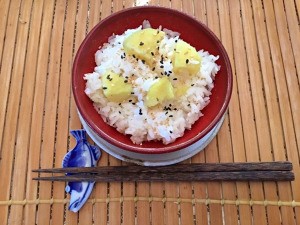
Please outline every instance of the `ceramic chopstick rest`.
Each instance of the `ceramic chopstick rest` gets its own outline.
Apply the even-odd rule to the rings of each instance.
[[[75,138],[77,142],[76,146],[70,151],[66,154],[63,160],[62,165],[63,168],[70,167],[94,167],[96,166],[101,154],[99,147],[88,143],[87,139],[86,130],[74,130],[70,132]],[[95,182],[68,182],[65,191],[70,194],[70,199],[69,210],[77,213],[87,200],[91,193]]]

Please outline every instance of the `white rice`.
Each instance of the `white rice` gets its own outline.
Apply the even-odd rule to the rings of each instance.
[[[136,61],[132,56],[120,57],[124,55],[123,44],[124,39],[134,32],[143,28],[141,26],[135,29],[130,29],[121,35],[114,35],[95,53],[95,60],[97,65],[93,73],[85,74],[86,86],[85,92],[94,103],[94,107],[102,117],[109,125],[114,127],[120,132],[131,136],[131,140],[138,145],[145,141],[161,141],[165,144],[171,143],[177,138],[183,136],[185,129],[191,129],[192,125],[203,115],[201,111],[209,102],[214,78],[220,68],[215,62],[219,56],[214,56],[203,50],[198,52],[202,59],[200,72],[193,76],[186,74],[177,74],[172,72],[169,79],[174,87],[183,84],[190,86],[185,94],[179,98],[172,100],[151,108],[148,108],[144,103],[145,96],[151,85],[157,81],[154,77],[162,77],[161,73],[172,71],[173,67],[171,61],[174,47],[180,36],[168,35],[160,42],[159,53],[165,57],[163,70],[159,67],[160,55],[157,59],[157,65],[154,72],[147,64],[143,64],[141,60]],[[133,87],[133,92],[130,98],[121,103],[109,102],[103,93],[102,86],[101,77],[108,69],[124,77],[129,77],[128,81]],[[170,33],[172,31],[166,30]],[[177,78],[177,80],[172,79]]]

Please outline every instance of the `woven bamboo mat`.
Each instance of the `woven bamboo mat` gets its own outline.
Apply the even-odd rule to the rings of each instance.
[[[299,0],[168,0],[139,1],[127,0],[88,0],[84,1],[60,0],[0,0],[0,93],[0,155],[0,224],[109,224],[113,225],[122,224],[214,224],[273,224],[300,224],[300,170],[299,166],[300,122],[300,92],[299,85],[300,61]],[[89,30],[102,19],[121,9],[147,3],[174,8],[189,13],[209,26],[221,40],[228,52],[232,65],[234,80],[233,93],[228,114],[218,135],[205,150],[185,162],[230,162],[288,160],[293,163],[296,180],[292,182],[254,182],[148,183],[144,182],[112,183],[97,183],[89,200],[79,213],[72,213],[67,210],[69,196],[65,194],[63,183],[33,182],[31,170],[40,167],[46,168],[60,167],[63,155],[76,144],[74,139],[69,137],[69,130],[81,128],[71,93],[70,84],[72,62],[77,49]],[[98,165],[120,165],[123,163],[104,153]]]

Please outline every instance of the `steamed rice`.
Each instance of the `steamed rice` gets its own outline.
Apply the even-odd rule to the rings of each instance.
[[[94,103],[94,107],[102,117],[105,122],[114,127],[120,132],[131,136],[131,140],[136,144],[140,144],[144,141],[161,141],[165,144],[171,143],[177,138],[183,136],[185,129],[191,129],[192,125],[203,115],[201,111],[209,102],[212,88],[214,87],[213,80],[220,68],[215,62],[219,56],[214,56],[203,50],[197,52],[201,57],[201,69],[196,75],[190,76],[187,74],[174,74],[171,60],[175,44],[179,38],[178,33],[167,30],[164,30],[167,34],[160,43],[159,50],[159,54],[155,71],[143,62],[125,54],[124,55],[123,44],[124,39],[133,33],[144,28],[141,26],[135,29],[130,29],[121,35],[113,35],[109,39],[95,54],[95,60],[97,65],[93,73],[85,74],[86,86],[85,92]],[[151,85],[155,83],[157,77],[163,77],[167,72],[169,75],[169,79],[173,86],[188,85],[188,89],[184,95],[171,101],[167,101],[154,107],[148,108],[144,103],[145,97]],[[111,102],[103,95],[101,77],[108,69],[126,78],[133,88],[132,97],[121,103]],[[163,68],[160,67],[161,54],[164,57]]]

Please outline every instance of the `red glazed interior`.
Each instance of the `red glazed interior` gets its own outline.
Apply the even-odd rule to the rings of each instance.
[[[72,75],[72,88],[76,104],[80,113],[89,126],[102,138],[114,145],[124,150],[148,154],[155,153],[155,154],[175,151],[188,146],[202,138],[206,134],[218,123],[224,114],[228,106],[232,90],[232,76],[230,62],[225,50],[218,38],[203,24],[187,15],[175,10],[159,7],[148,6],[144,7],[135,7],[118,12],[110,16],[103,20],[93,28],[82,43],[78,51],[74,61]],[[180,37],[192,45],[198,50],[203,49],[214,55],[220,55],[217,63],[221,68],[214,82],[215,86],[210,97],[211,102],[201,111],[204,115],[193,125],[191,130],[186,130],[184,136],[172,143],[167,145],[162,144],[162,142],[145,142],[141,145],[133,144],[129,137],[120,133],[114,128],[106,124],[94,108],[92,102],[84,93],[85,85],[83,78],[83,74],[92,72],[96,66],[94,58],[95,53],[101,45],[107,41],[109,36],[113,34],[122,34],[125,30],[135,28],[142,24],[145,19],[150,21],[153,28],[157,28],[161,24],[163,28],[167,28],[181,33]]]

